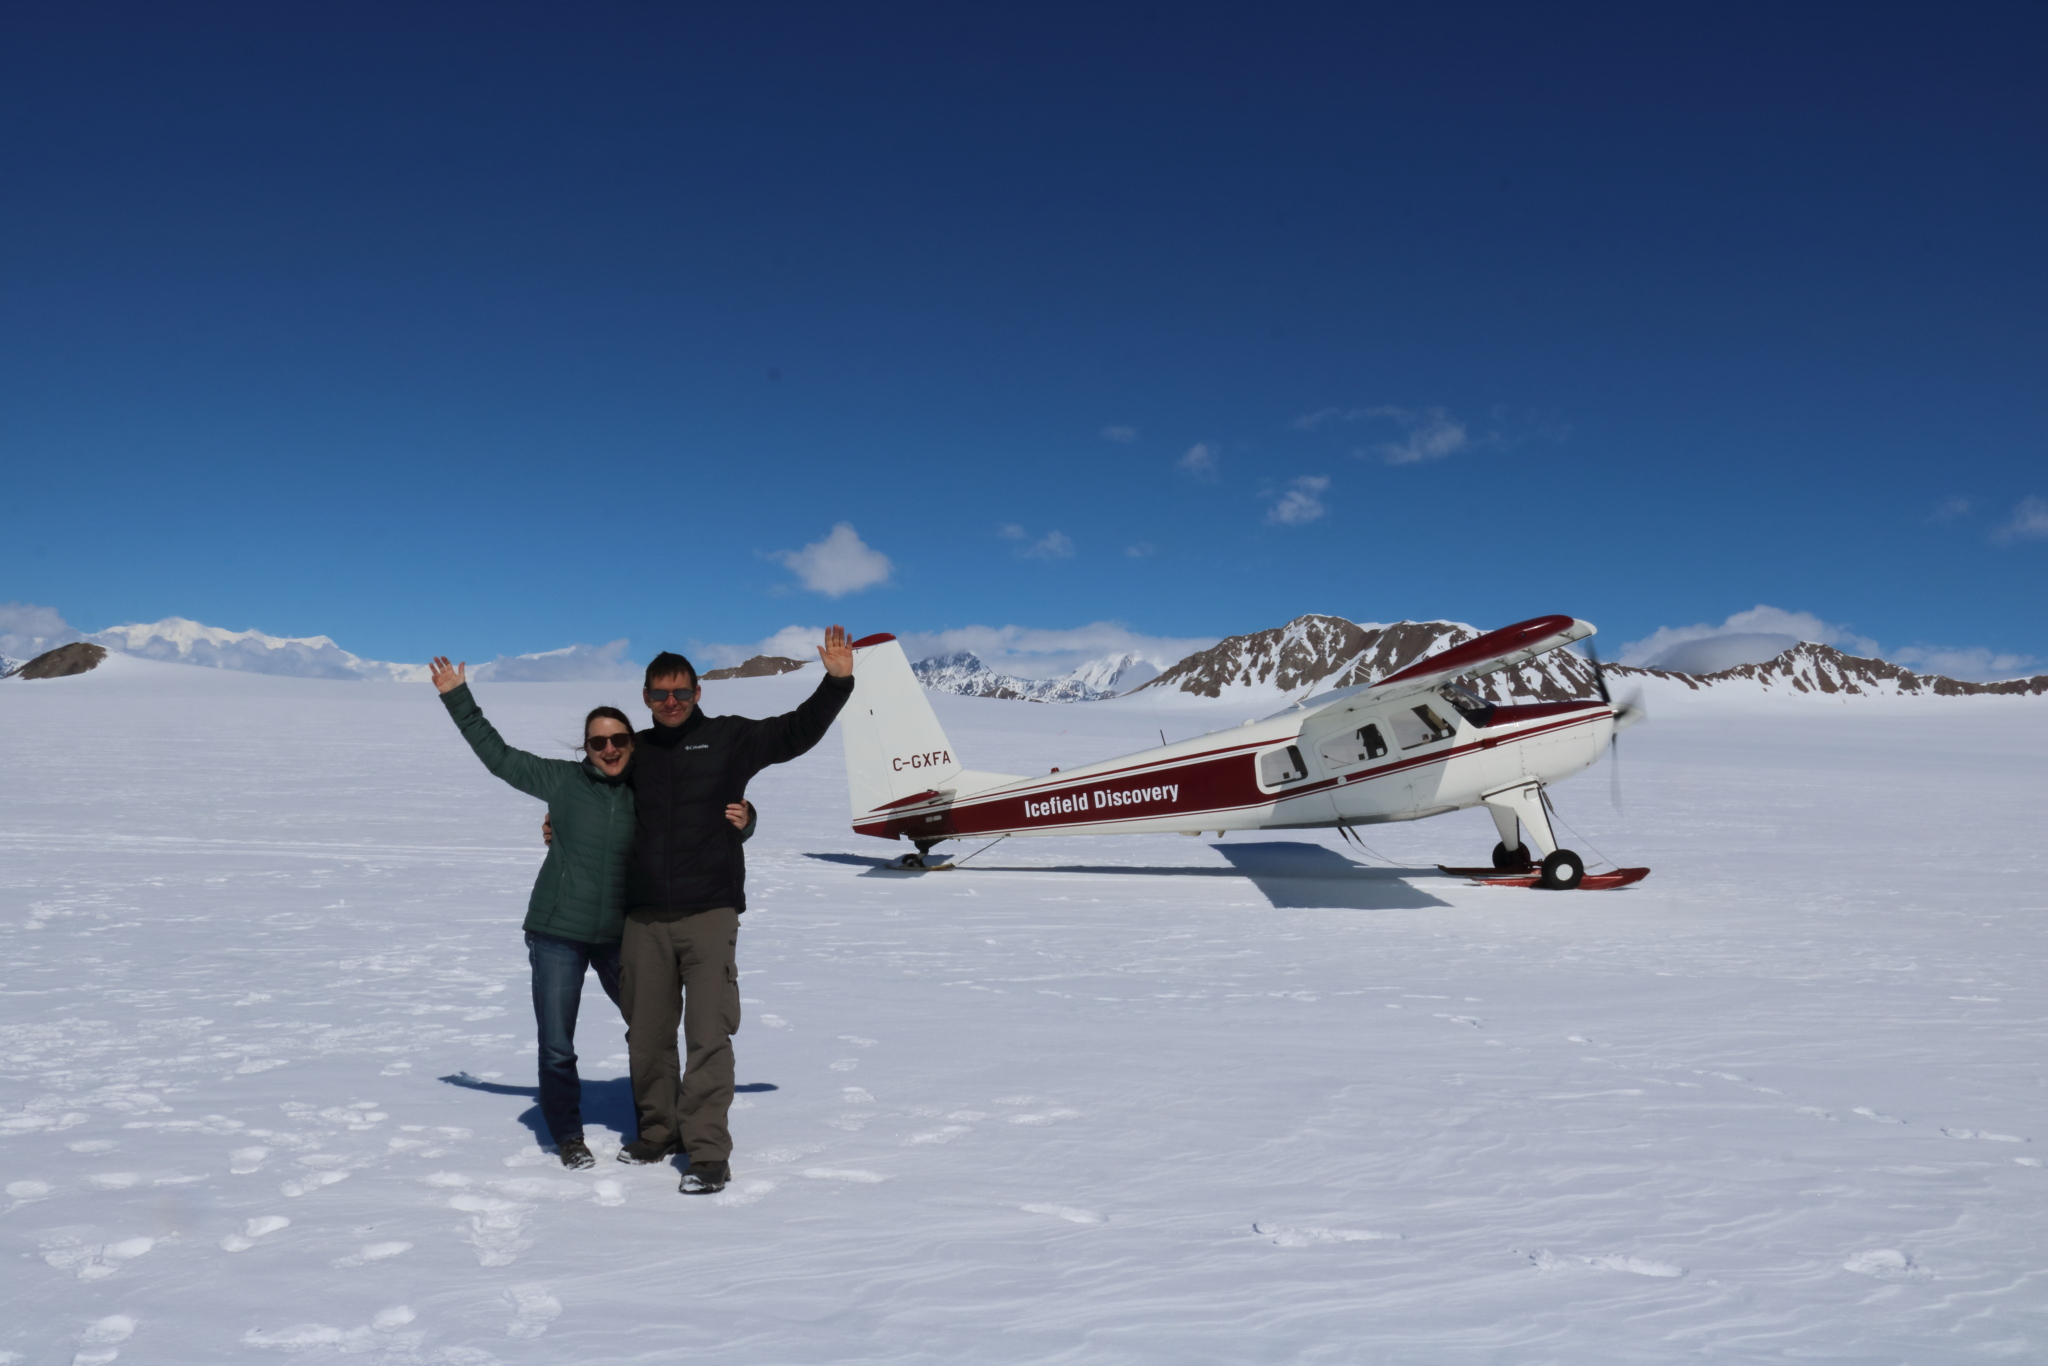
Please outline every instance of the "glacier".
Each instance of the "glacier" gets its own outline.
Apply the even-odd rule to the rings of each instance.
[[[538,806],[483,774],[426,686],[275,677],[116,657],[86,676],[1,685],[0,1148],[7,1155],[0,1361],[338,1360],[473,1365],[714,1357],[730,1361],[1605,1363],[2040,1359],[2044,1181],[2039,1039],[2048,981],[2037,822],[2048,700],[2021,696],[1859,699],[1705,690],[1646,676],[1651,721],[1622,739],[1620,810],[1598,772],[1554,790],[1572,848],[1657,870],[1628,892],[1556,894],[1478,887],[1433,869],[1480,858],[1495,838],[1483,813],[1372,829],[1366,851],[1322,835],[1047,839],[996,845],[951,872],[906,876],[881,866],[898,849],[850,833],[838,740],[760,777],[745,928],[734,1185],[717,1198],[679,1197],[674,1170],[611,1163],[628,1116],[619,1021],[592,987],[580,1040],[598,1169],[565,1172],[537,1140],[521,914],[541,853]],[[1035,773],[1238,722],[1238,701],[1146,690],[1079,708],[934,695],[951,736],[977,767]],[[516,745],[565,756],[589,705],[631,701],[627,682],[479,683],[480,702]],[[809,689],[801,674],[720,683],[717,707],[759,716],[789,708]]]

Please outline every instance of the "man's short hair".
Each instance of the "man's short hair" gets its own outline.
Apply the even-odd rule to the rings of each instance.
[[[691,681],[691,687],[696,685],[698,676],[693,666],[687,658],[676,653],[664,651],[653,658],[646,667],[644,686],[650,686],[655,678],[682,675],[687,675]]]

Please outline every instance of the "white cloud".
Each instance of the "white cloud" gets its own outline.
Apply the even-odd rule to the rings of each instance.
[[[1412,409],[1391,405],[1347,409],[1328,407],[1299,417],[1291,424],[1296,430],[1315,431],[1328,424],[1367,421],[1390,422],[1403,428],[1407,435],[1399,441],[1378,443],[1357,452],[1360,456],[1377,455],[1390,464],[1399,465],[1431,461],[1483,446],[1498,444],[1501,439],[1498,433],[1474,434],[1468,423],[1440,407]]]
[[[712,643],[693,641],[687,654],[704,669],[735,666],[757,655],[796,659],[808,662],[817,659],[817,647],[823,644],[826,626],[790,625],[761,640],[747,644]],[[851,633],[857,638],[866,632],[855,630]]]
[[[1139,542],[1125,548],[1125,555],[1131,558],[1147,558],[1157,553],[1157,547],[1149,542]]]
[[[1621,646],[1619,663],[1678,668],[1686,672],[1712,672],[1718,669],[1690,667],[1726,658],[1717,668],[1767,659],[1802,640],[1828,644],[1859,656],[1874,657],[1880,652],[1877,643],[1840,625],[1828,623],[1808,612],[1790,612],[1762,604],[1730,616],[1717,626],[1702,623],[1683,627],[1662,627],[1648,637]],[[1711,642],[1715,645],[1695,646],[1695,642]]]
[[[1027,533],[1025,528],[1017,524],[1004,524],[998,530],[998,535],[1005,539],[1016,540],[1026,539]]]
[[[1909,646],[1893,651],[1888,658],[1921,673],[1942,675],[1972,681],[1998,681],[2018,677],[2026,677],[2041,671],[2042,660],[2030,655],[1994,651],[1980,647]]]
[[[1102,439],[1121,444],[1127,444],[1136,440],[1138,433],[1136,428],[1128,425],[1117,424],[1103,427],[1099,434]]]
[[[2048,499],[2030,496],[2017,505],[2010,521],[1993,533],[1993,539],[2001,543],[2048,538]]]
[[[24,661],[53,648],[82,638],[81,634],[69,626],[56,609],[41,605],[11,601],[0,604],[0,655]]]
[[[1943,500],[1935,506],[1928,519],[1931,522],[1941,523],[1954,520],[1968,513],[1972,506],[1972,501],[1969,497],[1955,496]]]
[[[1163,669],[1192,653],[1215,645],[1217,637],[1176,638],[1142,635],[1117,622],[1096,622],[1070,629],[970,626],[931,632],[897,631],[909,658],[914,660],[968,650],[996,671],[1023,678],[1044,678],[1061,676],[1084,663],[1112,656],[1131,655]]]
[[[1453,417],[1440,407],[1415,410],[1386,406],[1366,411],[1368,415],[1391,419],[1405,428],[1408,434],[1404,440],[1392,443],[1381,443],[1371,448],[1390,464],[1397,465],[1423,462],[1443,458],[1473,447],[1475,441],[1464,422]]]
[[[640,680],[643,666],[627,657],[628,639],[618,639],[601,646],[575,644],[555,650],[509,657],[500,656],[471,670],[471,676],[480,681],[507,682],[593,681]]]
[[[1195,443],[1176,463],[1177,469],[1203,482],[1216,482],[1220,472],[1220,452],[1210,443]]]
[[[1142,635],[1117,622],[1096,622],[1072,629],[972,626],[935,631],[894,630],[911,661],[969,650],[995,671],[1033,680],[1061,676],[1090,661],[1129,655],[1163,669],[1194,652],[1215,645],[1217,637],[1176,638]],[[736,665],[758,654],[806,660],[816,659],[815,647],[823,641],[824,627],[791,625],[751,645],[694,642],[690,654],[707,668]],[[890,629],[890,623],[868,621],[850,629],[856,637]]]
[[[839,522],[823,540],[807,545],[800,550],[778,552],[774,557],[797,575],[806,589],[835,598],[886,583],[893,572],[893,565],[887,556],[864,543],[849,522]]]
[[[1024,558],[1047,560],[1072,558],[1076,552],[1074,542],[1061,531],[1055,529],[1050,531],[1043,537],[1021,553]]]
[[[1268,524],[1289,525],[1301,525],[1320,519],[1326,511],[1320,498],[1332,482],[1327,476],[1302,476],[1291,481],[1287,489],[1268,512],[1265,519]]]

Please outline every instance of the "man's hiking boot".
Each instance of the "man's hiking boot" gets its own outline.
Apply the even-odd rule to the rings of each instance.
[[[721,1161],[697,1162],[692,1160],[683,1176],[679,1189],[682,1194],[706,1194],[715,1193],[725,1188],[730,1178],[729,1163]]]
[[[639,1165],[658,1163],[678,1150],[674,1145],[643,1139],[637,1139],[622,1146],[617,1155],[617,1160],[623,1163]]]
[[[586,1169],[594,1166],[595,1159],[586,1143],[581,1137],[560,1140],[557,1145],[558,1154],[563,1165],[572,1169]]]

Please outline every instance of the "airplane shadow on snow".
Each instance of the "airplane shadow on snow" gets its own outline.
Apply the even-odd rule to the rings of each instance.
[[[584,1077],[582,1081],[580,1106],[585,1124],[610,1129],[628,1140],[637,1135],[637,1121],[629,1077],[600,1080]],[[537,1102],[538,1088],[534,1085],[511,1085],[485,1080],[464,1071],[438,1078],[444,1083],[496,1095],[520,1097]],[[551,1147],[554,1143],[538,1104],[534,1102],[517,1119],[532,1131],[541,1147]],[[780,1089],[773,1083],[752,1083],[735,1086],[735,1091],[741,1093],[769,1092]]]
[[[1381,910],[1439,907],[1450,904],[1408,883],[1409,876],[1439,876],[1433,871],[1381,868],[1360,864],[1321,844],[1299,841],[1262,841],[1210,845],[1232,865],[1228,868],[1184,866],[1076,865],[1036,866],[973,864],[966,871],[1247,879],[1277,908]],[[812,859],[868,868],[864,876],[904,876],[903,871],[890,869],[890,860],[851,854],[809,854]]]

